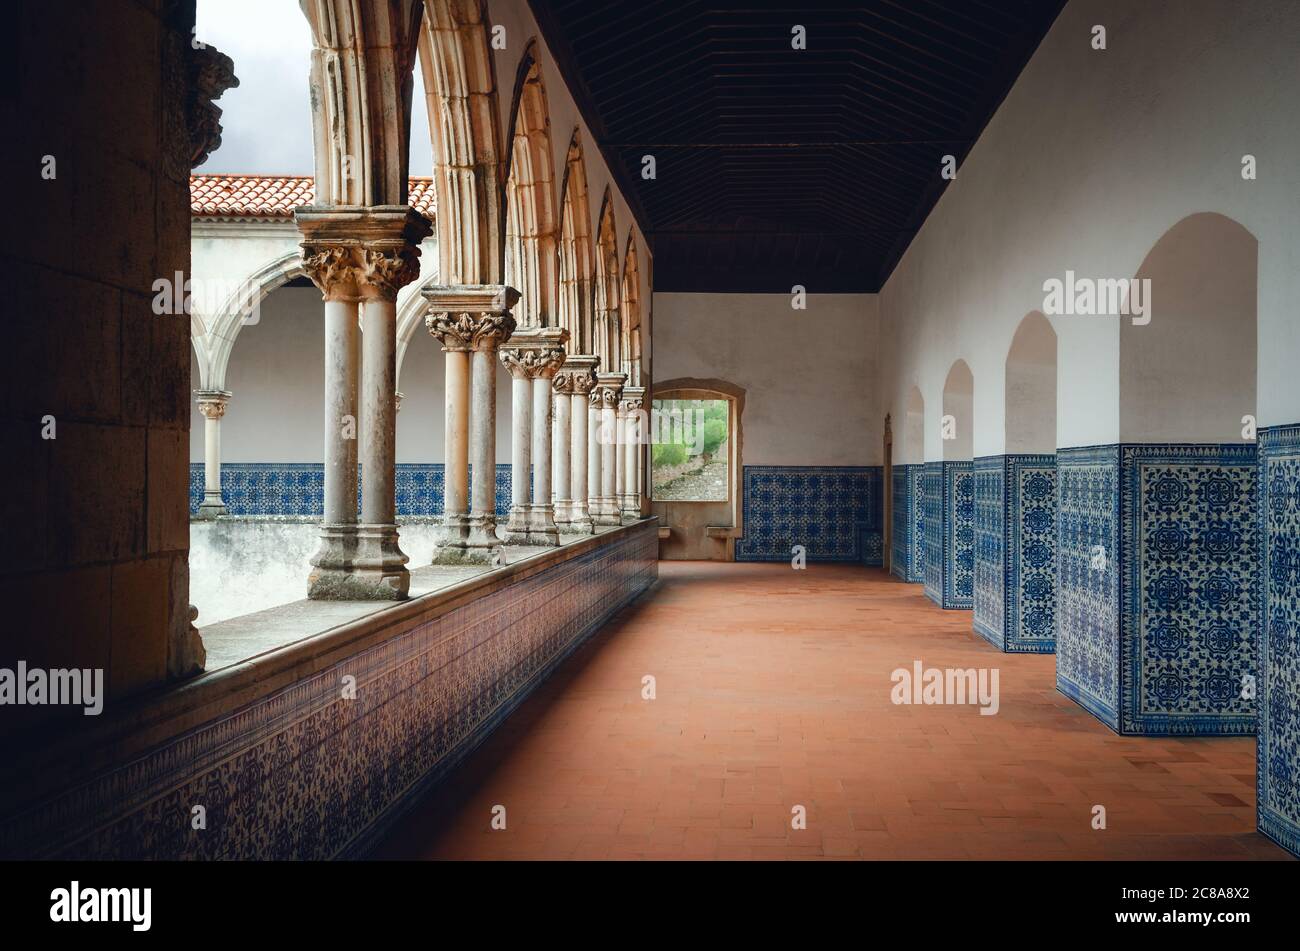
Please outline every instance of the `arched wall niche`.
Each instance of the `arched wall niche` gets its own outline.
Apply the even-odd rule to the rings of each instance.
[[[1049,321],[1041,312],[1033,311],[1024,318],[1017,329],[1008,352],[1005,374],[1005,452],[1009,454],[1027,453],[1054,453],[1056,449],[1057,371],[1057,336]]]
[[[1135,277],[1149,289],[1149,322],[1120,317],[1120,441],[1125,443],[1228,442],[1242,441],[1243,416],[1254,415],[1256,406],[1258,242],[1252,233],[1232,219],[1217,213],[1198,213],[1182,219],[1163,234],[1148,253]]]
[[[943,392],[943,417],[940,422],[944,461],[970,461],[973,456],[973,427],[974,381],[972,371],[964,359],[958,359],[951,367],[945,381]]]

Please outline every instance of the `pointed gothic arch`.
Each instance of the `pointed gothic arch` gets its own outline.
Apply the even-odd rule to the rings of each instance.
[[[592,284],[593,250],[591,237],[588,186],[580,130],[575,128],[568,147],[561,190],[561,230],[557,256],[559,289],[558,312],[559,325],[570,332],[571,349],[574,353],[587,354],[592,352],[593,342],[592,315]]]
[[[538,58],[538,44],[535,38],[529,42],[520,61],[513,98],[505,180],[503,280],[522,292],[518,315],[521,326],[552,326],[557,320],[558,275],[556,254],[558,218],[555,199],[555,180],[546,94]]]
[[[619,267],[616,231],[611,191],[607,185],[602,201],[596,243],[596,261],[594,294],[595,348],[597,355],[601,356],[601,371],[610,373],[621,372],[619,363],[621,350],[620,319]]]

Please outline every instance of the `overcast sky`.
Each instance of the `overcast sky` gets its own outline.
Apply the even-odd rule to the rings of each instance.
[[[222,146],[194,173],[279,174],[312,175],[313,169],[308,79],[311,44],[310,28],[296,0],[198,0],[196,37],[232,57],[240,86],[226,91],[216,103],[222,110]],[[411,173],[419,177],[432,175],[432,155],[422,89],[417,68],[412,127]]]

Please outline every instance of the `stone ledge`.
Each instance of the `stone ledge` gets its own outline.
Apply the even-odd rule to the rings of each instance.
[[[593,551],[654,528],[654,519],[643,520],[571,540],[558,548],[546,550],[498,568],[488,569],[464,581],[395,604],[356,603],[357,613],[344,621],[328,610],[318,631],[186,682],[134,697],[71,731],[65,722],[24,736],[9,752],[0,768],[0,787],[21,796],[21,802],[5,799],[2,814],[8,820],[31,804],[123,763],[194,728],[252,704],[413,627],[438,618],[487,595]],[[272,614],[296,608],[289,604],[262,613]]]

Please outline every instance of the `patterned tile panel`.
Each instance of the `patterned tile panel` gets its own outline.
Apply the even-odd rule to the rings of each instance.
[[[735,542],[736,561],[789,561],[793,545],[804,545],[809,561],[856,561],[880,565],[883,540],[881,516],[883,500],[881,467],[830,467],[744,466],[743,477],[744,537]]]
[[[1262,429],[1259,434],[1259,471],[1260,619],[1257,769],[1258,826],[1262,832],[1300,857],[1300,424]]]
[[[0,857],[135,859],[321,859],[362,854],[402,806],[445,775],[607,619],[648,587],[657,575],[658,535],[649,523],[605,545],[473,601],[437,619],[413,627],[297,683],[167,741],[133,761],[0,822]],[[202,802],[208,811],[206,831],[191,830],[190,806]],[[356,677],[357,699],[343,699],[339,687],[345,674]]]
[[[969,609],[973,608],[975,532],[974,523],[974,485],[973,462],[943,462],[943,484],[944,500],[943,523],[943,593],[942,606],[946,609]]]
[[[235,516],[320,516],[323,512],[323,463],[223,463],[222,468],[222,491],[228,514]],[[442,514],[444,465],[440,463],[426,464],[397,464],[396,469],[396,504],[399,516]],[[507,464],[497,464],[495,509],[499,516],[508,516],[511,494],[511,467]],[[196,515],[204,493],[204,468],[202,463],[192,463],[190,467],[189,504],[191,517]]]
[[[1055,454],[1011,454],[1006,457],[1006,532],[1004,542],[1007,555],[1005,586],[1005,650],[1012,652],[1052,652],[1055,648],[1057,475]]]
[[[1056,671],[1058,689],[1076,701],[1113,729],[1119,729],[1119,538],[1120,534],[1119,445],[1058,450],[1057,459],[1058,496],[1057,515]]]
[[[911,470],[914,466],[905,465],[892,466],[892,523],[891,546],[891,573],[904,581],[908,580],[911,571],[910,560],[913,547],[911,534],[915,521],[913,513],[914,497],[912,493],[913,480]]]
[[[911,465],[909,469],[911,484],[911,495],[912,524],[910,536],[911,546],[907,581],[914,583],[925,583],[925,530],[924,491],[925,465]]]
[[[1005,474],[1006,456],[977,457],[973,469],[974,528],[975,537],[973,615],[973,629],[1000,650],[1005,646],[1005,591],[1006,574],[1004,549],[1007,538],[1007,509],[1005,503]]]
[[[942,462],[926,462],[923,467],[922,488],[923,524],[922,528],[923,548],[924,592],[932,601],[942,606],[944,587],[944,479]]]
[[[1121,732],[1143,734],[1254,734],[1256,700],[1242,696],[1244,683],[1258,674],[1255,659],[1259,590],[1256,508],[1257,458],[1255,445],[1123,445],[1121,455],[1122,569],[1123,600],[1121,654],[1124,689],[1121,698]]]

